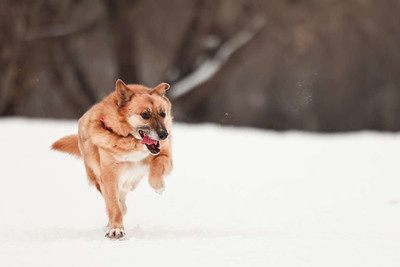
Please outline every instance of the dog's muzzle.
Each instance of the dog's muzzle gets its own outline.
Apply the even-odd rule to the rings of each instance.
[[[141,137],[142,138],[141,143],[146,145],[146,146],[151,153],[151,154],[156,155],[160,153],[160,142],[149,137],[144,131],[140,130],[139,129],[139,134]],[[164,138],[163,139],[161,138],[159,132],[158,134],[161,140],[165,140],[167,138],[168,134],[166,131],[166,135],[163,135]]]

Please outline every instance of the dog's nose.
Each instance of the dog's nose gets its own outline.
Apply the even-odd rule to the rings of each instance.
[[[158,131],[158,135],[161,140],[165,140],[168,136],[168,132],[166,130],[162,129]]]

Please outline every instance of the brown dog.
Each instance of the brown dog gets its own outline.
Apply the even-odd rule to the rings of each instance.
[[[172,169],[171,138],[170,136],[172,120],[170,102],[164,95],[170,86],[163,82],[153,89],[148,88],[141,85],[126,85],[119,79],[116,83],[116,90],[86,112],[79,121],[78,135],[73,135],[62,138],[52,145],[53,149],[69,153],[83,158],[88,178],[102,194],[104,198],[109,219],[106,237],[118,239],[124,236],[123,216],[127,211],[125,201],[127,193],[135,188],[141,179],[148,173],[150,186],[158,193],[162,193],[164,189],[163,176],[169,174]]]

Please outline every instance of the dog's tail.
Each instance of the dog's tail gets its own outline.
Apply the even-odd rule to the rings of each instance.
[[[69,135],[71,136],[67,136],[60,139],[54,143],[53,143],[51,148],[54,150],[58,150],[59,151],[68,153],[75,156],[80,157],[82,156],[79,148],[78,141],[78,136],[76,135]]]

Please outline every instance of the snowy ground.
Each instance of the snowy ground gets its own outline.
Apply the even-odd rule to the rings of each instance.
[[[0,123],[1,148],[0,203],[0,266],[13,266],[288,266],[292,267],[307,266],[400,266],[400,135],[369,133],[327,136],[298,133],[278,133],[257,130],[211,126],[190,126],[177,124],[174,129],[174,148],[175,170],[167,181],[167,188],[162,196],[155,194],[144,179],[137,190],[128,195],[128,213],[124,220],[128,237],[123,241],[110,241],[105,238],[103,229],[107,221],[102,198],[95,188],[88,187],[82,162],[65,154],[50,151],[49,145],[58,138],[76,132],[76,122],[59,122],[38,120],[2,119]]]

